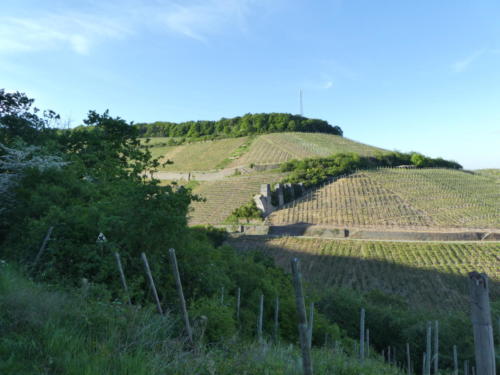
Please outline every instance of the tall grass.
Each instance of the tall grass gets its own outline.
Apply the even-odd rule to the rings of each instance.
[[[194,349],[189,349],[182,337],[176,317],[168,314],[162,318],[150,308],[104,303],[86,297],[77,291],[61,291],[54,287],[38,285],[26,279],[10,267],[3,265],[0,269],[0,374],[132,374],[136,375],[171,374],[301,374],[300,352],[295,345],[246,342],[235,337],[227,341],[209,345],[199,345]],[[313,349],[316,374],[399,374],[398,370],[390,367],[377,360],[369,360],[362,365],[343,350],[328,348]],[[199,327],[195,329],[199,342],[202,331]]]

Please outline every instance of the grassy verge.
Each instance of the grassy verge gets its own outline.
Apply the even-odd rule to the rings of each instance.
[[[240,340],[236,337],[211,345],[200,345],[189,351],[182,337],[178,319],[172,315],[160,316],[147,308],[132,307],[117,303],[113,304],[103,303],[89,295],[76,291],[62,291],[32,283],[7,266],[2,264],[0,271],[0,373],[11,374],[230,374],[301,374],[300,352],[296,346],[268,343],[258,344],[254,342]],[[361,364],[351,353],[352,349],[339,342],[326,347],[312,349],[316,374],[400,374],[398,370],[385,364],[375,357]],[[199,343],[204,330],[194,322],[196,339]]]

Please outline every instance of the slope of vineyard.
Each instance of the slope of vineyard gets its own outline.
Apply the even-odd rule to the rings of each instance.
[[[490,178],[454,170],[436,169],[402,169],[395,168],[360,172],[333,182],[310,192],[300,199],[271,214],[268,218],[268,222],[273,225],[283,225],[302,223],[355,227],[419,229],[438,228],[500,229],[500,190],[495,182]]]
[[[310,157],[327,156],[337,152],[356,152],[362,155],[370,155],[378,151],[384,150],[353,141],[336,135],[319,133],[274,133],[247,137],[231,138],[208,141],[193,142],[177,146],[165,146],[169,138],[152,138],[149,143],[152,147],[151,151],[154,157],[160,157],[162,161],[170,160],[175,163],[159,169],[165,171],[202,171],[213,170],[228,167],[247,167],[253,164],[278,164],[294,158],[300,159]]]
[[[341,152],[354,152],[364,155],[371,155],[378,151],[384,151],[384,150],[353,141],[336,135],[317,133],[277,133],[262,135],[257,138],[252,144],[248,152],[232,162],[230,166],[239,166],[255,164],[272,164],[281,163],[293,159],[301,159],[311,157],[329,156],[334,153]]]
[[[215,181],[203,182],[194,189],[194,193],[207,200],[204,202],[193,202],[189,221],[190,225],[207,224],[220,224],[237,208],[249,202],[255,194],[259,193],[261,184],[278,182],[284,175],[280,173],[267,172],[259,174],[229,177],[219,181]]]
[[[467,302],[468,294],[466,277],[467,273],[474,270],[487,273],[491,280],[491,297],[494,301],[500,297],[500,243],[461,243],[457,242],[439,243],[405,242],[338,240],[316,239],[292,237],[271,238],[265,237],[240,237],[230,240],[230,244],[241,250],[260,250],[274,258],[278,265],[288,270],[291,258],[297,257],[301,260],[304,277],[309,281],[322,287],[331,286],[343,286],[365,291],[376,289],[401,296],[416,308],[434,308],[451,309],[464,308]]]
[[[162,146],[161,143],[157,146],[153,145],[152,152],[154,157],[160,157],[160,161],[172,160],[173,164],[167,165],[160,168],[160,170],[169,171],[199,171],[210,170],[225,166],[230,162],[232,157],[237,157],[238,149],[248,141],[249,137],[240,137],[238,138],[232,138],[210,141],[205,141],[189,143],[177,146]]]

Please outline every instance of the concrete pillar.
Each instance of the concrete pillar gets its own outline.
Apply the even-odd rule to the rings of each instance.
[[[282,207],[284,204],[284,197],[283,186],[279,183],[275,185],[275,193],[277,194],[278,200],[278,207]]]
[[[295,199],[295,194],[293,185],[290,183],[286,183],[285,186],[285,190],[289,192],[292,201],[293,200]]]
[[[271,195],[271,191],[270,184],[261,184],[260,193],[261,194],[265,197],[270,199]]]

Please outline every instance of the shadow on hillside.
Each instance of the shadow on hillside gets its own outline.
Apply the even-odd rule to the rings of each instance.
[[[292,258],[300,258],[302,273],[305,280],[319,287],[342,286],[364,291],[368,291],[377,289],[387,293],[400,296],[413,308],[418,309],[451,311],[456,310],[469,311],[469,302],[468,278],[466,274],[460,275],[454,273],[443,271],[413,267],[388,261],[333,255],[325,253],[324,255],[301,252],[250,238],[246,241],[239,239],[229,243],[237,249],[248,251],[253,250],[260,250],[274,259],[277,265],[290,272],[290,262]],[[492,280],[493,274],[490,274],[490,301],[500,301],[500,282]],[[472,267],[468,267],[466,271],[473,271]],[[481,272],[480,268],[476,270]]]

